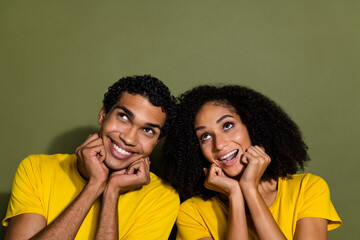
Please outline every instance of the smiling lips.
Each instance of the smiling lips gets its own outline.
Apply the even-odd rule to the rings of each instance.
[[[131,153],[126,151],[123,149],[119,147],[113,142],[112,143],[112,144],[115,150],[121,154],[126,155],[127,155],[127,156],[131,154]]]
[[[136,153],[134,152],[126,151],[126,150],[117,145],[114,141],[110,140],[111,144],[111,145],[113,148],[113,153],[114,157],[115,157],[121,160],[125,160],[129,158],[134,154]]]
[[[218,159],[221,163],[228,166],[232,165],[233,162],[236,158],[238,154],[239,150],[234,150],[230,152],[223,156]]]

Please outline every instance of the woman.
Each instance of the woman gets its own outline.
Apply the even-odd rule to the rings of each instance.
[[[165,140],[164,147],[164,157],[166,169],[166,179],[179,193],[183,200],[177,221],[178,232],[177,239],[327,239],[327,231],[340,226],[341,222],[331,202],[327,183],[321,178],[311,174],[295,174],[303,169],[305,161],[309,160],[306,146],[302,139],[301,133],[296,125],[283,110],[272,101],[258,92],[245,87],[230,85],[221,87],[203,86],[192,89],[179,97],[178,118],[174,128]]]

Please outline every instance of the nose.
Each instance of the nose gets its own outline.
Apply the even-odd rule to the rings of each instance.
[[[125,129],[120,135],[120,137],[126,145],[133,146],[135,146],[137,143],[137,132],[135,128],[128,128],[130,129]]]
[[[216,135],[214,138],[213,145],[215,146],[213,146],[215,151],[219,151],[223,149],[227,144],[226,138],[220,135]]]

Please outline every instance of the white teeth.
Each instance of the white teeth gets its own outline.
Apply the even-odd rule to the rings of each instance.
[[[126,155],[130,155],[131,153],[124,150],[119,147],[114,143],[112,143],[113,146],[115,150],[121,154]]]
[[[220,160],[227,162],[224,160],[226,159],[230,156],[236,153],[238,151],[236,150],[233,151],[220,158]]]

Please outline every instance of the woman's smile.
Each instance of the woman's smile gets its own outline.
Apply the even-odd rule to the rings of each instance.
[[[203,155],[209,162],[214,163],[223,169],[226,174],[231,177],[237,177],[243,171],[244,167],[240,160],[242,155],[251,144],[251,141],[246,127],[242,122],[239,115],[235,111],[233,108],[226,105],[214,102],[208,102],[201,107],[196,116],[194,127]]]

